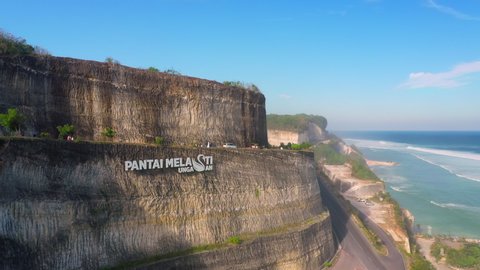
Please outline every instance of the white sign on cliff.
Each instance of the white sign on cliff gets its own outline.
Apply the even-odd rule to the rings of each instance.
[[[200,154],[195,158],[178,158],[156,159],[134,160],[128,160],[124,162],[125,167],[125,171],[129,171],[152,170],[159,169],[176,168],[179,173],[201,172],[208,171],[213,171],[213,156],[207,156]]]

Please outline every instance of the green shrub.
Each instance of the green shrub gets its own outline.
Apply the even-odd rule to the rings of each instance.
[[[0,125],[6,128],[8,132],[18,131],[21,129],[20,128],[24,121],[25,117],[15,108],[9,108],[5,114],[0,114]]]
[[[326,164],[331,165],[342,165],[347,161],[346,156],[336,151],[333,145],[327,144],[318,144],[318,145],[314,147],[314,152],[315,160],[320,161],[324,161]]]
[[[434,266],[427,260],[422,256],[419,253],[415,252],[412,256],[410,267],[411,270],[435,270]]]
[[[22,39],[14,36],[8,33],[1,31],[0,32],[0,54],[3,55],[30,55],[34,53],[35,49],[31,45],[27,44],[25,39]]]
[[[323,263],[323,267],[326,268],[328,268],[332,266],[333,265],[332,262],[328,261],[326,261]]]
[[[223,84],[227,86],[230,86],[237,87],[245,89],[250,90],[257,92],[260,92],[260,90],[255,84],[251,83],[246,83],[239,81],[224,81]]]
[[[151,72],[159,72],[159,69],[158,69],[154,67],[149,67],[147,70]]]
[[[304,142],[305,143],[299,144],[292,144],[291,147],[292,150],[302,150],[310,148],[312,145],[312,144]]]
[[[74,134],[75,130],[74,126],[70,124],[66,124],[62,126],[57,126],[57,131],[58,129],[59,134],[58,138],[60,139],[64,139],[68,136],[72,136]]]
[[[155,144],[160,145],[164,145],[165,143],[165,138],[164,138],[160,136],[156,136],[154,139]]]
[[[51,137],[49,132],[45,131],[41,132],[39,136],[41,137],[39,138],[46,138],[44,139],[49,138]]]
[[[182,75],[181,73],[173,69],[168,69],[163,72],[173,75],[177,75],[178,76]]]
[[[466,243],[463,248],[458,250],[452,248],[448,248],[446,252],[447,257],[447,261],[450,265],[463,268],[478,267],[480,268],[480,245],[471,243]]]
[[[228,241],[229,243],[234,244],[241,244],[243,242],[239,236],[233,236],[229,238]]]
[[[120,62],[111,57],[107,57],[105,60],[105,62],[109,64],[116,65],[120,64]]]
[[[366,163],[363,157],[360,155],[356,153],[351,153],[348,157],[348,162],[351,164],[352,168],[352,176],[353,176],[360,179],[371,180],[381,180],[375,175],[377,174],[373,173]]]
[[[433,257],[438,261],[441,259],[441,249],[444,248],[440,241],[438,239],[432,244],[431,248],[431,252],[430,252]]]
[[[103,130],[101,134],[106,137],[111,138],[112,138],[116,135],[116,131],[112,128],[110,127],[108,127]]]

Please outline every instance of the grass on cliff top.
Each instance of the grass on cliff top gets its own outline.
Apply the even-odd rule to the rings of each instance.
[[[290,131],[297,132],[302,132],[308,129],[308,123],[311,122],[317,125],[324,130],[327,125],[327,120],[322,116],[311,115],[303,114],[291,115],[287,115],[267,114],[267,128],[270,129]]]

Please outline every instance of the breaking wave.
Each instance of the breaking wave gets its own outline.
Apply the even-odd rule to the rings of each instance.
[[[419,159],[435,166],[437,166],[447,171],[452,174],[465,179],[480,182],[480,178],[475,177],[462,174],[456,172],[452,169],[446,166],[432,161],[424,157],[417,155],[414,154],[412,155]]]
[[[438,149],[413,146],[403,143],[399,143],[380,140],[346,139],[347,142],[355,145],[361,148],[391,150],[410,154],[421,160],[422,160],[432,165],[437,166],[460,178],[480,182],[480,154],[467,152],[447,150]],[[442,162],[435,161],[442,158]],[[426,154],[429,158],[425,157]]]
[[[451,157],[460,158],[473,160],[480,161],[480,154],[470,153],[466,152],[454,151],[446,150],[434,149],[417,147],[407,146],[407,149],[413,150],[415,151],[439,155]]]
[[[480,213],[480,207],[470,206],[462,204],[450,203],[439,203],[432,200],[430,203],[439,207],[443,208],[456,209],[461,209],[476,212]]]
[[[349,144],[353,144],[358,147],[365,148],[374,149],[395,150],[399,150],[404,149],[409,145],[405,144],[386,141],[365,140],[361,139],[346,139],[343,141],[345,141]]]
[[[391,186],[391,189],[398,192],[404,192],[404,190],[403,189],[399,187]]]

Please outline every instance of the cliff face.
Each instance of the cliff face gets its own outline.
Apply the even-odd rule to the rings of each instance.
[[[282,143],[286,144],[291,143],[300,144],[306,142],[312,143],[314,144],[321,141],[326,139],[327,135],[326,131],[321,128],[317,125],[313,123],[308,123],[307,129],[301,132],[275,129],[267,129],[268,135],[268,140],[271,145],[278,146]]]
[[[140,145],[76,143],[46,140],[10,140],[0,139],[0,249],[0,262],[4,269],[65,269],[94,268],[116,265],[121,262],[181,250],[200,245],[223,242],[231,236],[276,230],[290,226],[296,229],[282,232],[230,248],[166,262],[164,266],[172,265],[219,267],[227,265],[233,260],[243,269],[262,268],[303,268],[322,263],[335,252],[328,213],[323,209],[311,154],[285,151],[232,150],[196,148],[164,148]],[[177,168],[165,168],[167,158],[172,166],[188,163],[187,157],[195,159],[201,154],[205,156],[202,160],[211,167],[202,172],[179,173]],[[160,158],[163,168],[154,168],[151,161],[144,170],[132,170],[131,163]],[[169,158],[182,158],[178,162]],[[212,162],[205,162],[210,156]]]
[[[26,117],[24,135],[37,135],[44,130],[53,135],[57,134],[56,125],[72,124],[76,127],[77,135],[85,139],[103,139],[101,133],[107,127],[113,128],[117,133],[114,141],[129,142],[153,142],[154,136],[161,136],[173,143],[181,145],[203,144],[208,141],[216,143],[233,142],[240,146],[256,143],[263,145],[267,145],[267,136],[265,118],[265,98],[261,93],[234,87],[229,87],[213,81],[130,68],[119,65],[66,58],[52,57],[0,57],[0,113],[11,107],[17,107]]]

